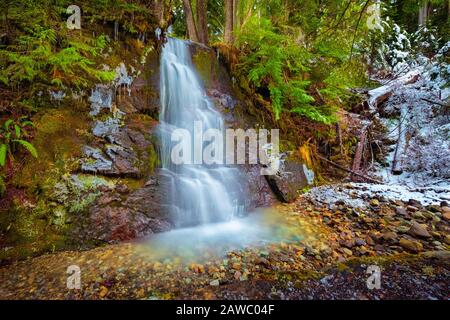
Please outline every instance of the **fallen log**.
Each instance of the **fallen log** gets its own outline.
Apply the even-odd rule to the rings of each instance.
[[[390,82],[390,83],[368,92],[369,99],[368,100],[369,107],[372,111],[376,111],[379,106],[388,99],[399,86],[411,84],[416,82],[420,77],[420,70],[414,70]]]
[[[382,184],[382,182],[357,172],[355,172],[342,166],[338,164],[319,155],[318,154],[318,158],[341,170],[351,174],[354,175],[358,176],[368,181],[373,183]]]

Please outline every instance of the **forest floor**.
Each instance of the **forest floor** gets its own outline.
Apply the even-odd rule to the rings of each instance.
[[[181,249],[172,254],[158,250],[151,238],[137,242],[105,246],[87,251],[71,251],[59,252],[17,262],[0,268],[0,299],[400,299],[450,299],[450,293],[450,209],[447,204],[423,206],[415,200],[405,201],[389,199],[383,196],[360,197],[366,206],[353,206],[340,200],[332,204],[324,204],[312,193],[301,196],[294,204],[280,205],[261,214],[264,218],[259,221],[270,233],[252,243],[219,252],[215,243],[191,252],[185,251],[181,243],[171,243]],[[72,265],[80,266],[81,273],[81,289],[67,289],[67,268]],[[367,282],[369,277],[368,266],[380,267],[380,289],[369,289]],[[333,187],[352,189],[347,184]]]

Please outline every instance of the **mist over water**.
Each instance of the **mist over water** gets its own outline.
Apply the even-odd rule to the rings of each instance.
[[[145,251],[145,257],[155,260],[174,259],[178,259],[182,262],[201,262],[215,257],[218,258],[225,256],[227,252],[236,250],[262,248],[269,244],[274,244],[282,242],[288,243],[291,242],[297,243],[303,240],[307,233],[297,224],[293,224],[282,217],[275,209],[258,209],[257,211],[250,214],[247,217],[224,222],[205,224],[187,228],[175,229],[168,232],[155,234],[147,238],[144,245],[140,246],[141,251]]]
[[[171,153],[174,146],[180,143],[184,143],[183,148],[192,150],[191,154],[194,154],[194,146],[185,142],[171,141],[172,132],[176,129],[186,129],[194,137],[194,124],[197,120],[203,123],[203,131],[210,129],[224,130],[223,118],[220,113],[215,110],[214,105],[207,95],[191,61],[191,55],[188,42],[173,38],[169,38],[162,51],[161,60],[160,93],[161,105],[160,126],[162,173],[169,182],[168,189],[165,199],[165,207],[173,218],[177,227],[185,227],[210,223],[229,221],[244,212],[245,196],[243,185],[237,168],[219,165],[206,165],[202,164],[188,165],[175,165],[171,160]]]

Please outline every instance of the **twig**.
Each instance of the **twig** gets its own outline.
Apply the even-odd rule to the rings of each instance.
[[[382,182],[379,181],[364,175],[353,171],[349,169],[345,168],[338,164],[323,157],[319,155],[318,154],[318,158],[328,163],[337,168],[346,172],[360,177],[368,181],[375,183],[381,184]]]
[[[421,98],[422,101],[423,99],[423,101],[438,105],[444,107],[450,107],[450,105],[448,105],[438,102],[430,100],[425,98]]]
[[[354,47],[355,42],[358,31],[359,26],[363,15],[365,11],[371,0],[367,0],[364,5],[359,15],[359,17],[357,22],[353,39],[351,49],[350,56],[349,60],[352,60]]]

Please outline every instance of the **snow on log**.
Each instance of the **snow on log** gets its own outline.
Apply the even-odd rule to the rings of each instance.
[[[369,97],[368,101],[369,107],[371,111],[375,112],[379,105],[388,99],[393,93],[396,89],[402,86],[415,83],[419,78],[422,71],[419,67],[419,69],[415,69],[409,72],[402,76],[390,81],[386,84],[378,88],[369,91],[368,93]]]

